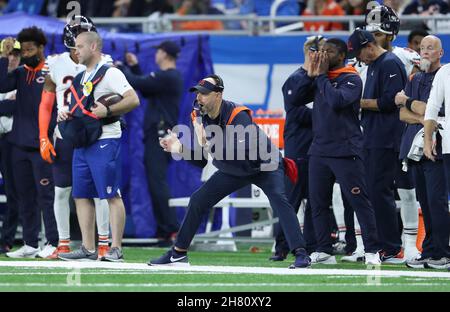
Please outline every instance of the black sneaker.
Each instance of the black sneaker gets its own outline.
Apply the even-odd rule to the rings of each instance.
[[[84,246],[80,246],[80,248],[71,252],[67,253],[59,253],[57,258],[63,260],[68,261],[96,261],[98,256],[96,252],[89,252]]]
[[[8,245],[3,245],[1,246],[0,247],[0,254],[5,254],[11,251],[12,247]]]
[[[297,248],[299,249],[296,249],[294,255],[295,255],[295,259],[294,263],[289,266],[290,269],[303,268],[307,268],[311,266],[311,259],[308,255],[305,249],[301,248]]]
[[[173,249],[175,248],[172,248],[160,257],[156,259],[150,260],[147,265],[154,266],[162,265],[173,266],[189,266],[188,257],[186,252],[178,252]]]
[[[287,253],[281,252],[275,252],[269,259],[269,260],[274,261],[284,261],[286,259],[287,255]]]

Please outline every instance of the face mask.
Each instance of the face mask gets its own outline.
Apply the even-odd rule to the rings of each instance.
[[[36,55],[29,57],[22,57],[22,62],[26,65],[30,67],[35,68],[39,65],[40,61],[39,57]]]

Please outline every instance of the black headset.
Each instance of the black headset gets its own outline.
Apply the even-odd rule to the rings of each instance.
[[[222,79],[219,75],[213,74],[210,75],[205,78],[211,78],[215,81],[216,85],[215,84],[216,89],[215,92],[223,92],[224,88],[224,84]]]

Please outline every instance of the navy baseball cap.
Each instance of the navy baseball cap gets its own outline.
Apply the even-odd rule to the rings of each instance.
[[[158,49],[160,49],[166,52],[166,53],[174,58],[177,58],[181,50],[180,49],[179,45],[173,41],[164,41],[159,44],[160,45],[154,46],[153,47],[153,48]]]
[[[204,79],[201,79],[197,84],[189,89],[190,92],[199,92],[203,94],[208,94],[211,92],[223,92],[224,88],[220,85],[216,85]]]
[[[348,51],[347,58],[353,58],[357,56],[362,48],[364,48],[369,42],[373,42],[376,40],[375,39],[372,33],[366,30],[361,29],[357,28],[350,36],[348,40],[347,45]]]

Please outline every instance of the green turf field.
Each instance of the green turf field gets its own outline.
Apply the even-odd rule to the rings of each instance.
[[[389,276],[359,275],[364,269],[374,270],[374,268],[367,268],[362,264],[347,264],[339,263],[335,265],[316,265],[313,269],[293,270],[281,270],[289,265],[293,258],[283,262],[268,262],[271,246],[259,244],[260,252],[254,253],[249,251],[249,245],[238,245],[239,252],[189,252],[191,268],[202,268],[202,266],[213,266],[219,270],[206,269],[200,272],[191,270],[155,269],[144,265],[150,257],[158,257],[167,249],[130,247],[124,249],[127,264],[131,266],[136,262],[139,268],[121,268],[120,264],[110,268],[63,268],[51,267],[59,264],[68,266],[68,262],[41,260],[20,260],[20,265],[27,263],[40,266],[43,262],[50,267],[5,266],[9,262],[18,260],[0,256],[0,291],[148,291],[181,292],[242,291],[250,292],[267,291],[423,291],[450,291],[450,272],[439,270],[411,270],[402,265],[382,265],[381,272],[398,274],[394,271],[407,271],[418,276]],[[276,268],[277,272],[264,273],[252,272],[261,268]],[[246,267],[235,272],[234,267]],[[230,271],[224,273],[221,269]],[[427,276],[433,274],[438,276]]]

